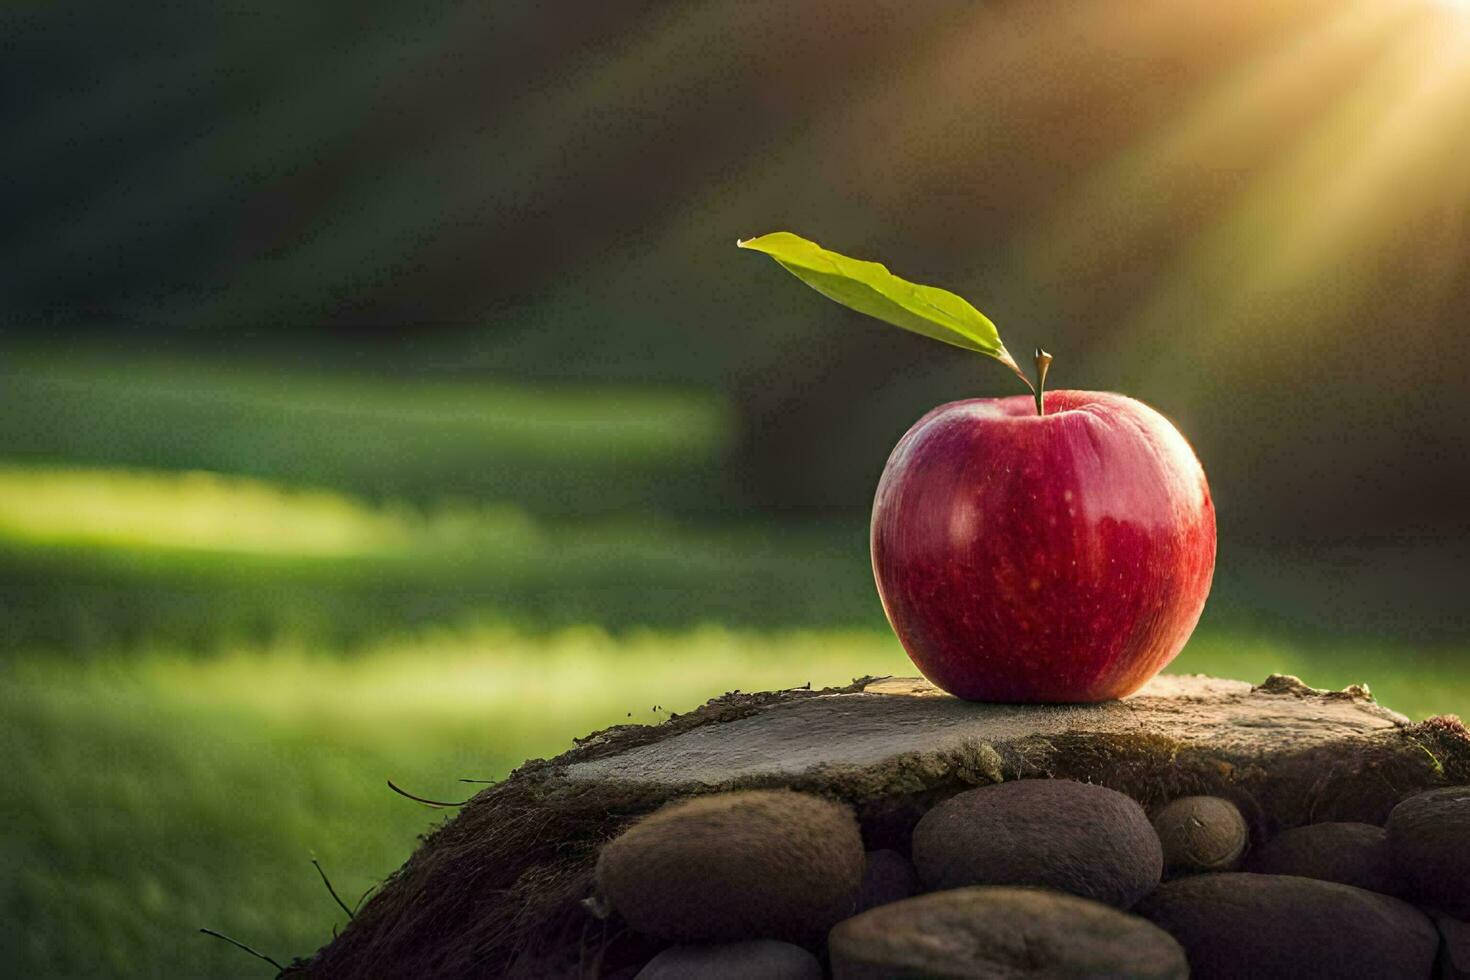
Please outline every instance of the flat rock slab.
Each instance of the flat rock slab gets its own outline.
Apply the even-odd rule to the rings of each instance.
[[[405,975],[447,977],[490,975],[595,976],[646,959],[656,951],[613,920],[595,920],[584,907],[599,846],[634,820],[673,799],[732,788],[792,787],[852,803],[869,847],[906,849],[914,823],[936,802],[969,787],[1020,778],[1068,778],[1098,783],[1131,795],[1146,807],[1192,793],[1223,796],[1237,803],[1257,839],[1281,829],[1330,819],[1381,823],[1400,798],[1427,788],[1470,782],[1470,733],[1453,717],[1416,724],[1377,704],[1362,686],[1334,692],[1313,690],[1294,678],[1274,676],[1260,685],[1202,677],[1163,676],[1126,700],[1090,705],[999,705],[962,702],[914,679],[862,679],[845,688],[727,695],[658,726],[618,726],[577,741],[577,748],[555,759],[528,763],[502,783],[480,793],[431,836],[332,943],[293,968],[317,976]]]
[[[1182,748],[1200,748],[1231,757],[1278,755],[1404,727],[1407,719],[1374,703],[1363,688],[1321,693],[1284,679],[1262,686],[1201,676],[1158,676],[1135,695],[1120,701],[1075,705],[1015,705],[970,703],[953,698],[922,679],[882,679],[856,691],[775,704],[751,716],[717,726],[700,727],[665,740],[566,767],[565,777],[574,780],[639,782],[694,791],[739,782],[802,779],[904,763],[938,767],[1006,765],[1002,752],[1021,743],[1035,749],[1044,738],[1073,735],[1135,737],[1141,734],[1161,735]],[[1004,772],[980,772],[986,781],[1000,781]]]

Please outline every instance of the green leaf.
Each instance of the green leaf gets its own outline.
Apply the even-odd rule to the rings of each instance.
[[[781,231],[737,242],[739,247],[767,253],[785,269],[831,300],[896,326],[997,359],[1031,385],[1001,341],[995,324],[961,297],[940,288],[913,283],[896,276],[880,263],[855,259],[828,250],[793,233]]]

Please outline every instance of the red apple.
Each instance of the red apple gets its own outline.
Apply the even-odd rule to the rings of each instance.
[[[919,420],[894,448],[877,489],[871,525],[872,558],[878,590],[890,623],[918,669],[934,684],[961,698],[1000,702],[1092,702],[1125,696],[1143,685],[1179,653],[1198,621],[1211,584],[1216,548],[1214,511],[1205,475],[1188,443],[1166,418],[1142,403],[1119,394],[1062,390],[1046,393],[1043,416],[1030,396],[959,401],[938,407]]]

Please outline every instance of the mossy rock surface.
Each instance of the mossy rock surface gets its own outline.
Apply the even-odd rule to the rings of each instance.
[[[1412,724],[1355,687],[1339,692],[1314,691],[1293,678],[1274,676],[1261,685],[1199,677],[1163,676],[1126,700],[1093,705],[996,705],[961,702],[919,680],[866,678],[844,688],[727,695],[657,726],[622,725],[590,736],[559,758],[529,762],[501,784],[485,789],[430,835],[336,939],[290,971],[320,977],[599,976],[651,958],[662,946],[629,930],[619,917],[598,918],[586,908],[600,846],[638,818],[678,798],[733,789],[787,787],[852,804],[867,847],[906,850],[913,826],[933,804],[974,786],[1021,778],[1070,778],[1114,788],[1150,809],[1181,796],[1212,793],[1237,803],[1258,840],[1289,827],[1332,819],[1382,823],[1398,800],[1424,789],[1470,782],[1470,733],[1453,717]]]
[[[602,848],[596,871],[597,890],[626,923],[639,932],[666,940],[691,943],[765,939],[818,940],[836,922],[852,913],[867,861],[858,828],[849,807],[818,796],[779,789],[722,793],[674,802],[640,821]]]
[[[829,943],[834,980],[968,980],[972,978],[1002,978],[1006,980],[1110,978],[1137,980],[1186,980],[1189,972],[1184,951],[1172,936],[1142,918],[1078,896],[1036,889],[998,886],[972,886],[926,894],[867,911],[834,927]]]
[[[1196,873],[1234,871],[1250,842],[1249,829],[1235,804],[1228,800],[1213,796],[1189,796],[1175,799],[1154,813],[1152,823],[1161,841],[1166,873],[1172,877]]]
[[[1253,850],[1244,870],[1254,873],[1295,876],[1335,882],[1400,897],[1404,887],[1400,870],[1389,849],[1386,830],[1376,825],[1352,822],[1326,822],[1286,830]]]
[[[1043,888],[1071,894],[1126,909],[1158,885],[1164,865],[1160,841],[1139,804],[1126,794],[1092,784],[1063,779],[1029,779],[970,789],[934,806],[917,824],[912,838],[914,862],[923,885],[933,891],[977,885],[1004,885]]]
[[[1386,824],[1389,854],[1401,871],[1409,897],[1463,919],[1470,919],[1470,785],[1439,788],[1417,794],[1401,802],[1390,814]]]

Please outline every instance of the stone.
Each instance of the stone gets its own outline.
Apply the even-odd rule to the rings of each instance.
[[[1235,870],[1250,840],[1248,828],[1238,808],[1230,801],[1216,796],[1189,796],[1173,800],[1155,813],[1151,821],[1161,841],[1166,874],[1172,877],[1187,874]]]
[[[910,897],[918,892],[919,888],[917,873],[911,861],[896,851],[889,849],[881,849],[868,852],[866,865],[856,904],[855,913]]]
[[[1432,918],[1440,934],[1440,945],[1435,976],[1438,980],[1470,980],[1470,923],[1441,913],[1434,913]]]
[[[637,973],[635,980],[765,980],[822,980],[823,974],[819,961],[809,951],[790,943],[762,939],[723,944],[673,946],[660,953]]]
[[[1308,977],[1359,978],[1366,980],[1410,980],[1429,977],[1440,938],[1424,913],[1399,899],[1337,883],[1297,877],[1236,872],[1188,876],[1165,883],[1136,906],[1136,911],[1173,935],[1184,946],[1194,980],[1267,980]]]
[[[829,936],[829,952],[834,980],[937,980],[941,978],[1065,978],[1118,977],[1182,980],[1189,974],[1182,947],[1166,933],[1142,919],[1094,901],[1038,889],[992,886],[975,886],[926,894],[875,908],[836,925]]]
[[[1470,917],[1470,786],[1451,786],[1427,791],[1406,798],[1393,809],[1386,824],[1390,853],[1404,879],[1408,893],[1418,901],[1460,917]]]
[[[1351,735],[1383,732],[1405,725],[1405,718],[1379,706],[1359,689],[1321,693],[1286,677],[1255,688],[1246,683],[1193,676],[1160,675],[1129,699],[1091,704],[1029,705],[963,702],[918,679],[869,680],[859,692],[777,701],[762,707],[738,704],[744,696],[727,696],[737,703],[720,705],[721,725],[674,726],[670,737],[568,762],[564,774],[572,780],[596,782],[614,779],[686,790],[715,787],[746,779],[797,778],[821,767],[833,781],[898,758],[925,765],[973,766],[972,776],[990,782],[1018,777],[1026,762],[1018,756],[1016,742],[1025,742],[1036,768],[1067,754],[1073,734],[1121,739],[1163,737],[1185,749],[1207,745],[1225,761],[1256,748],[1277,756]],[[582,742],[589,748],[636,726],[621,726]],[[1040,739],[1063,738],[1048,750]]]
[[[799,939],[819,935],[851,910],[864,870],[865,856],[858,826],[849,807],[817,796],[785,790],[748,790],[705,796],[674,803],[635,823],[603,847],[595,871],[599,890],[634,931],[682,943],[762,938]]]
[[[1017,885],[1050,888],[1126,909],[1155,887],[1161,878],[1163,858],[1160,842],[1140,805],[1126,795],[1102,787],[1073,781],[1036,779],[1005,783],[969,790],[937,805],[919,821],[913,835],[913,859],[921,881],[930,891],[972,885]]]
[[[1399,895],[1403,886],[1388,847],[1387,833],[1382,827],[1358,822],[1328,822],[1294,828],[1284,831],[1251,852],[1246,862],[1246,870],[1257,873],[1296,876],[1336,882],[1386,894]]]
[[[992,782],[1045,777],[1080,779],[1127,793],[1149,809],[1182,795],[1221,795],[1236,801],[1252,826],[1289,827],[1328,819],[1382,823],[1404,794],[1470,781],[1470,732],[1450,716],[1415,724],[1374,702],[1361,686],[1329,693],[1278,675],[1259,685],[1201,677],[1162,675],[1123,701],[1085,705],[1008,705],[961,702],[916,679],[863,679],[840,688],[731,693],[656,725],[622,725],[590,734],[557,758],[529,761],[501,783],[485,788],[431,833],[332,941],[288,971],[294,976],[353,978],[369,975],[411,976],[425,980],[512,972],[567,975],[606,948],[609,968],[644,962],[654,953],[618,917],[594,924],[585,901],[593,891],[597,855],[604,840],[669,802],[722,790],[787,787],[842,800],[855,809],[867,847],[906,850],[916,821],[939,799]]]

